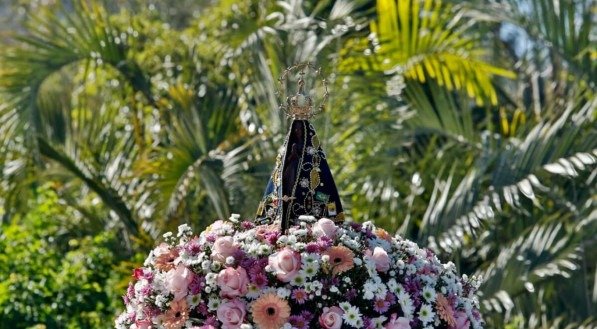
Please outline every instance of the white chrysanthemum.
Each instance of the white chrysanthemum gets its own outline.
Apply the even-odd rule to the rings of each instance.
[[[363,298],[366,300],[372,300],[375,296],[376,284],[371,282],[372,281],[367,281],[363,286]]]
[[[429,286],[425,286],[422,290],[422,295],[424,299],[428,302],[432,302],[434,301],[436,297],[436,293],[434,289],[433,288]]]
[[[394,277],[388,280],[387,285],[388,289],[395,294],[399,293],[398,292],[398,284]]]
[[[269,255],[272,253],[272,249],[270,245],[262,244],[260,245],[259,245],[257,253],[259,255]]]
[[[317,263],[320,259],[320,258],[319,254],[313,253],[305,253],[301,254],[301,261],[303,266],[310,263]]]
[[[299,237],[306,236],[308,234],[308,230],[306,229],[298,229],[293,232],[294,236]]]
[[[307,280],[306,277],[306,273],[305,275],[304,271],[299,271],[299,272],[290,282],[291,285],[296,286],[301,286],[305,284]]]
[[[239,221],[240,217],[240,215],[238,214],[232,214],[229,219],[231,222],[236,223]]]
[[[164,308],[166,304],[168,301],[167,297],[166,297],[162,295],[157,295],[155,299],[155,304],[160,308]]]
[[[286,298],[290,296],[291,292],[289,289],[283,288],[278,288],[276,292],[277,295],[282,298]]]
[[[289,238],[288,239],[287,241],[289,245],[293,245],[296,244],[297,240],[296,236],[292,235],[291,235],[287,237]]]
[[[217,281],[217,274],[215,273],[209,273],[205,276],[206,284],[209,285],[215,285]]]
[[[361,314],[358,308],[353,306],[349,306],[345,312],[342,317],[345,322],[350,325],[356,328],[360,328],[362,324],[362,319]]]
[[[208,300],[207,307],[208,305],[208,310],[213,311],[215,311],[219,306],[221,302],[221,299],[217,297],[212,297],[214,296],[208,298]]]
[[[375,328],[384,328],[383,324],[388,320],[388,318],[384,316],[380,316],[378,317],[370,319],[375,326]]]
[[[246,298],[251,299],[256,299],[260,296],[261,292],[261,289],[253,284],[249,284],[248,286],[248,290],[245,296]]]
[[[187,303],[191,309],[195,307],[201,302],[202,298],[201,294],[196,294],[198,295],[188,295],[186,298]]]
[[[420,319],[423,323],[425,325],[432,322],[434,320],[435,314],[433,311],[432,306],[428,304],[425,304],[421,306],[421,307],[418,314]]]
[[[351,307],[350,303],[346,302],[343,302],[339,304],[339,307],[345,312],[347,312]]]
[[[409,319],[413,319],[412,318],[414,312],[414,308],[413,303],[409,295],[404,291],[403,291],[398,294],[398,302],[401,306],[404,313],[404,316]]]
[[[319,264],[316,262],[313,262],[305,264],[302,271],[307,278],[310,278],[316,275],[317,275],[318,272],[320,268]]]

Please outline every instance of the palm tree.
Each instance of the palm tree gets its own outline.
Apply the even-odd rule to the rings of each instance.
[[[27,200],[40,182],[50,181],[61,200],[101,227],[119,230],[131,251],[149,247],[160,232],[190,220],[198,229],[234,211],[251,217],[287,124],[277,107],[277,79],[282,69],[298,61],[315,61],[325,69],[332,93],[325,115],[315,121],[322,138],[350,216],[358,221],[372,220],[438,252],[444,260],[453,260],[463,273],[484,276],[480,298],[489,328],[577,328],[594,326],[596,255],[595,182],[597,154],[595,123],[595,51],[591,47],[593,1],[553,0],[510,0],[500,1],[381,0],[374,1],[243,1],[223,1],[169,26],[155,12],[131,5],[136,14],[111,12],[94,2],[75,2],[74,10],[51,8],[29,16],[25,32],[16,33],[0,56],[0,198],[6,221],[16,212],[27,212]]]
[[[594,85],[594,65],[588,60],[591,55],[589,33],[593,28],[589,12],[592,5],[560,1],[558,11],[550,0],[531,2],[535,21],[530,22],[519,13],[530,3],[514,1],[508,4],[468,3],[458,5],[442,14],[431,11],[442,6],[439,1],[406,2],[378,1],[378,22],[371,27],[381,35],[392,32],[393,38],[381,37],[352,42],[363,56],[355,52],[346,60],[348,68],[361,77],[371,68],[383,71],[397,61],[401,69],[384,71],[392,77],[384,84],[367,83],[364,89],[356,83],[346,92],[361,120],[341,120],[345,127],[336,136],[338,143],[347,143],[340,150],[346,162],[354,161],[341,176],[351,182],[346,189],[355,217],[385,221],[406,236],[454,261],[463,272],[481,275],[485,279],[481,289],[482,303],[489,327],[537,328],[592,327],[596,322],[591,316],[595,301],[590,286],[594,286],[595,258],[586,252],[595,246],[594,176],[597,152],[593,125],[597,100],[589,86]],[[486,92],[474,96],[475,87],[464,88],[448,81],[461,78],[468,65],[453,65],[461,71],[440,76],[438,65],[459,62],[439,59],[443,53],[425,49],[448,49],[449,55],[464,53],[456,47],[442,48],[441,40],[448,40],[446,46],[462,44],[449,38],[468,40],[464,49],[487,48],[486,44],[497,44],[491,55],[518,69],[517,79],[470,79],[491,83],[480,88]],[[499,36],[513,28],[511,24],[516,24],[523,38],[533,38],[530,49],[514,49]],[[478,73],[502,75],[511,78],[511,74],[482,65]],[[573,303],[564,303],[567,289],[575,291]],[[387,90],[400,98],[387,99]],[[360,141],[353,146],[350,137]],[[440,22],[436,29],[431,22]],[[467,100],[472,96],[476,105]]]

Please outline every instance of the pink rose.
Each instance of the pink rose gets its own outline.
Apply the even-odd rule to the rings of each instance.
[[[220,289],[221,289],[220,294],[222,297],[231,298],[239,296],[243,296],[247,292],[248,278],[246,270],[243,267],[233,268],[230,267],[220,271],[217,278],[217,283]]]
[[[217,309],[217,316],[218,320],[222,323],[222,329],[238,329],[243,323],[246,312],[246,309],[244,303],[237,299],[234,299],[229,301],[221,303]]]
[[[376,265],[376,270],[379,272],[387,272],[390,268],[390,259],[387,253],[383,248],[379,247],[375,247],[372,253],[369,249],[365,251],[365,255],[373,259]]]
[[[326,236],[330,238],[330,239],[334,239],[336,237],[337,227],[333,221],[327,218],[320,218],[312,227],[312,234],[317,237]]]
[[[456,326],[450,328],[457,329],[469,329],[470,327],[470,322],[466,313],[462,311],[459,311],[455,313]]]
[[[183,298],[187,295],[188,285],[193,281],[194,277],[193,272],[183,265],[179,264],[176,268],[169,270],[166,274],[166,286],[170,292],[174,294],[174,300],[179,300]]]
[[[154,256],[158,257],[158,256],[169,253],[170,251],[170,246],[167,244],[163,242],[157,246],[153,251]]]
[[[224,236],[222,237],[218,237],[215,241],[212,249],[212,253],[211,258],[215,261],[219,262],[224,263],[226,262],[226,258],[233,255],[237,251],[237,247],[233,243],[233,238],[230,236]]]
[[[268,261],[269,266],[271,266],[280,281],[289,282],[298,275],[299,270],[301,266],[301,261],[300,254],[288,248],[284,248],[284,249],[280,251],[269,256]]]
[[[325,329],[340,329],[342,324],[342,320],[343,310],[336,306],[330,307],[332,308],[325,307],[322,313],[319,318],[319,324]]]
[[[410,322],[407,318],[403,317],[398,317],[398,319],[396,314],[392,314],[391,317],[390,321],[383,327],[386,329],[411,329]]]
[[[131,327],[131,329],[150,329],[152,324],[150,320],[145,319],[143,320],[136,320],[135,323]]]

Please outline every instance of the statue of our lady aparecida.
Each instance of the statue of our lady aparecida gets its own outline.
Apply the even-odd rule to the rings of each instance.
[[[116,328],[287,329],[323,328],[328,329],[356,328],[413,329],[477,329],[483,327],[476,292],[479,282],[474,278],[460,277],[453,263],[444,264],[430,251],[376,226],[371,222],[344,221],[344,212],[337,189],[320,142],[309,119],[323,108],[327,94],[327,86],[323,79],[323,96],[319,106],[313,106],[314,101],[305,90],[305,74],[312,71],[321,76],[321,70],[308,63],[294,65],[283,72],[280,82],[298,71],[298,86],[296,94],[287,97],[286,102],[280,106],[292,120],[289,130],[255,219],[241,219],[238,214],[215,222],[197,236],[187,225],[180,226],[177,234],[166,234],[164,240],[149,255],[142,266],[133,270],[133,279],[124,297],[126,308],[116,320]]]

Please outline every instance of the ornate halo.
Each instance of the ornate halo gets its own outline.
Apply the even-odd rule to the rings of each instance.
[[[311,62],[304,62],[295,64],[285,69],[283,73],[278,80],[280,88],[276,90],[276,96],[278,99],[279,107],[289,118],[300,120],[307,120],[325,110],[325,103],[328,99],[329,93],[326,79],[322,77],[321,67],[317,68]],[[307,70],[315,73],[315,76],[321,80],[323,91],[320,102],[318,106],[314,106],[312,97],[305,92],[305,82],[304,77],[306,73],[305,70]],[[287,96],[285,102],[280,100],[281,95],[289,95],[287,85],[288,77],[292,72],[298,70],[297,91],[295,94]]]

